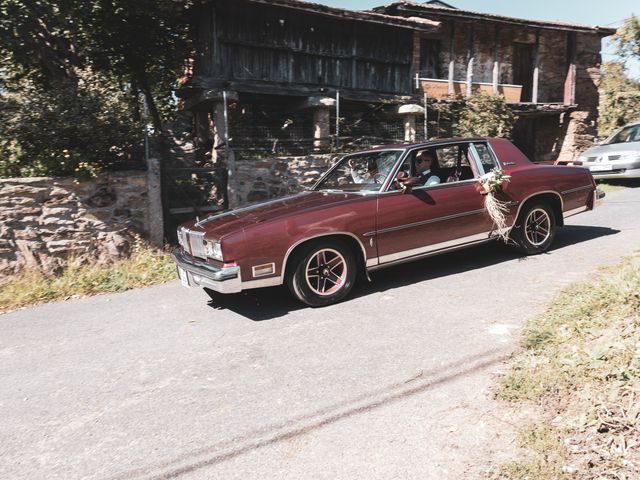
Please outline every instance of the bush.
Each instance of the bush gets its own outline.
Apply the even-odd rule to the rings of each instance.
[[[0,95],[0,177],[33,176],[64,176],[73,175],[77,178],[88,178],[119,164],[141,160],[142,123],[133,120],[130,98],[113,80],[86,69],[78,71],[78,80],[59,83],[45,90],[27,81]]]
[[[506,103],[504,97],[500,95],[479,93],[472,96],[461,109],[457,132],[458,136],[469,137],[510,137],[515,121],[515,117],[513,113]]]

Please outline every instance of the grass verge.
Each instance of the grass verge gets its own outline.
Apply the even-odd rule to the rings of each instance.
[[[636,188],[640,187],[640,179],[614,180],[597,180],[596,182],[598,187],[606,193],[610,193],[618,191],[626,190],[630,188]]]
[[[560,294],[546,312],[525,326],[522,341],[523,352],[512,359],[508,370],[500,379],[496,391],[496,397],[513,403],[515,408],[535,404],[540,415],[520,430],[519,444],[531,452],[528,457],[503,466],[498,478],[514,480],[581,479],[610,479],[627,480],[640,478],[640,255],[635,255],[616,266],[604,270],[596,281],[571,287]]]
[[[30,271],[11,277],[0,284],[0,312],[7,311],[26,306],[47,302],[111,292],[119,292],[135,288],[166,282],[177,278],[175,265],[167,252],[151,247],[136,239],[130,257],[118,260],[110,264],[100,265],[69,266],[58,276],[48,276],[36,271]]]

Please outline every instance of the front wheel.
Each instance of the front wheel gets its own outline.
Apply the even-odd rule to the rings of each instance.
[[[327,241],[319,243],[314,243],[298,253],[292,260],[292,266],[290,272],[287,276],[287,283],[294,296],[307,305],[314,307],[320,307],[339,302],[351,291],[356,277],[356,262],[352,250],[346,245],[338,241]]]
[[[550,247],[555,236],[556,222],[555,216],[553,211],[549,205],[545,203],[538,203],[528,206],[520,215],[514,228],[514,232],[513,239],[517,244],[521,251],[528,255],[532,255],[546,252]]]

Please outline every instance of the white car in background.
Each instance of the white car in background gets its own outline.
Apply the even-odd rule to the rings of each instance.
[[[627,125],[618,130],[601,143],[587,150],[573,164],[588,168],[596,179],[617,179],[640,178],[640,122]]]

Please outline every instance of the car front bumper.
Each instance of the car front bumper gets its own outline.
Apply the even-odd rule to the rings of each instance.
[[[197,259],[187,254],[180,248],[175,248],[171,254],[172,258],[177,266],[181,281],[184,286],[208,288],[220,293],[239,293],[242,289],[242,282],[239,266],[223,267],[218,267],[209,264],[202,260]]]
[[[611,171],[591,171],[592,174],[595,179],[633,179],[640,178],[640,168],[635,168],[631,169],[627,168],[628,169],[619,169]]]

